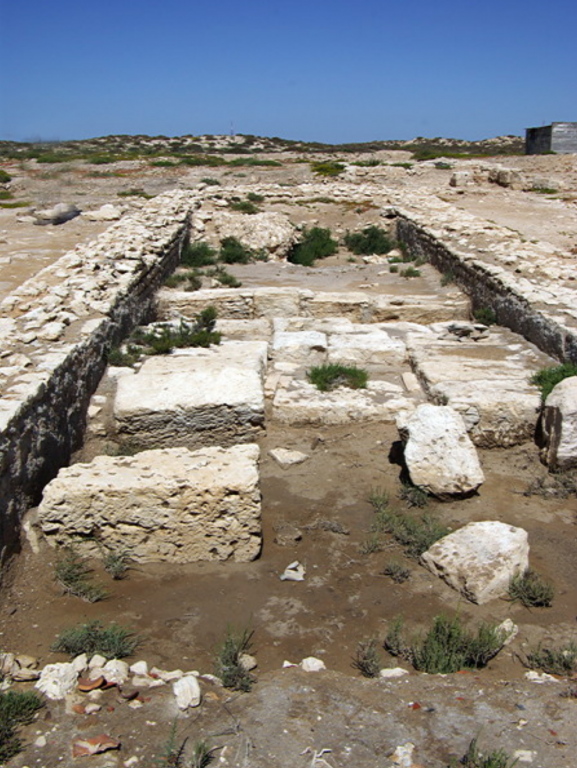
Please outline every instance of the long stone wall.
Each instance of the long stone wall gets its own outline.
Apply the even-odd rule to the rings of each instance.
[[[470,296],[473,309],[489,308],[493,310],[499,323],[522,335],[544,352],[560,361],[577,363],[577,291],[571,283],[574,266],[568,263],[565,254],[545,251],[543,244],[526,244],[509,231],[494,224],[488,228],[486,222],[439,201],[421,200],[409,210],[399,205],[391,208],[390,214],[396,217],[397,237],[413,253],[431,262],[439,271],[450,274],[456,283]]]
[[[139,211],[115,224],[92,243],[78,247],[22,285],[0,304],[0,332],[3,338],[0,367],[0,563],[18,547],[20,518],[27,508],[38,502],[41,489],[69,460],[72,452],[80,446],[85,426],[88,404],[105,368],[107,352],[135,326],[151,315],[155,293],[165,277],[176,265],[189,228],[190,198],[181,191],[158,196]]]

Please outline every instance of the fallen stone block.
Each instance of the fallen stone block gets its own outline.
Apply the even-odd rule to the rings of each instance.
[[[412,483],[429,493],[441,498],[457,495],[464,495],[474,491],[485,481],[476,450],[467,433],[466,426],[460,414],[447,406],[438,406],[425,403],[418,406],[412,415],[406,420],[403,415],[396,420],[401,437],[405,442],[404,457]]]
[[[423,554],[421,560],[426,567],[469,600],[478,604],[483,604],[493,599],[505,597],[508,592],[510,581],[514,576],[527,570],[529,549],[527,532],[523,529],[515,527],[496,521],[484,521],[471,523],[439,540]]]
[[[192,452],[184,448],[145,451],[130,457],[99,456],[89,464],[77,464],[61,470],[56,478],[47,485],[39,509],[39,521],[48,542],[53,546],[74,545],[84,554],[101,556],[102,550],[129,551],[132,559],[138,562],[161,561],[184,563],[205,560],[221,560],[250,561],[258,555],[261,547],[261,508],[257,462],[260,451],[256,445],[243,445],[225,449],[213,447]]]
[[[181,350],[179,354],[153,357],[145,361],[138,373],[119,377],[114,405],[114,417],[117,436],[130,440],[145,448],[184,446],[192,448],[209,445],[225,446],[255,440],[264,427],[264,392],[263,383],[268,345],[264,342],[241,342],[231,341],[206,349]]]
[[[541,426],[544,445],[541,451],[541,458],[553,472],[561,472],[577,467],[577,375],[565,379],[555,386],[546,400],[541,420]]]

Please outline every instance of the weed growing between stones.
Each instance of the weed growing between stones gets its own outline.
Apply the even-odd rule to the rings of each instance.
[[[357,233],[347,233],[344,238],[344,244],[351,252],[357,255],[384,254],[388,253],[394,247],[394,243],[386,231],[380,227],[376,226],[369,226]]]
[[[577,376],[577,365],[570,363],[566,363],[556,366],[547,367],[540,370],[532,376],[530,381],[540,389],[542,401],[545,402],[548,396],[556,385],[566,378],[570,377]]]
[[[526,496],[538,495],[544,498],[555,498],[564,499],[572,497],[577,497],[577,472],[573,470],[554,474],[548,473],[531,481],[527,488],[522,494]]]
[[[411,483],[410,481],[404,481],[399,492],[399,498],[405,501],[409,508],[422,508],[426,507],[429,501],[429,497],[424,489]]]
[[[210,185],[216,186],[217,185],[221,185],[221,183],[218,179],[211,177],[205,177],[201,179],[201,182],[205,184]]]
[[[330,229],[317,227],[314,227],[309,230],[305,230],[301,239],[298,243],[293,246],[287,255],[287,260],[291,263],[298,264],[302,266],[313,266],[316,260],[326,258],[337,252],[338,248],[338,243],[332,239]]]
[[[369,678],[373,678],[378,677],[382,665],[380,656],[377,650],[377,639],[373,638],[366,641],[359,642],[354,656],[352,662],[352,667],[360,671],[363,676]]]
[[[181,264],[190,267],[200,267],[214,264],[217,257],[216,251],[206,242],[200,241],[201,242],[189,243],[183,248],[181,255]]]
[[[493,309],[489,307],[482,307],[477,309],[473,312],[473,316],[475,320],[487,326],[494,325],[497,323],[497,318],[495,313]]]
[[[19,726],[31,722],[38,710],[44,706],[39,696],[32,692],[10,692],[0,692],[0,763],[4,764],[7,760],[19,753],[22,748],[22,743],[18,737],[17,732]]]
[[[131,559],[127,550],[112,550],[105,553],[103,560],[103,564],[105,571],[111,575],[114,580],[121,580],[125,578],[130,568]]]
[[[374,533],[361,543],[359,547],[359,552],[364,555],[367,555],[383,551],[384,546],[379,535],[376,533]]]
[[[183,273],[176,273],[169,276],[165,279],[164,284],[166,287],[173,288],[183,285],[184,291],[190,292],[202,289],[202,284],[201,273],[196,269]]]
[[[105,628],[102,623],[96,620],[64,630],[57,638],[50,650],[67,654],[72,658],[84,653],[88,655],[100,654],[108,659],[118,659],[131,656],[141,642],[141,638],[122,626],[114,623]]]
[[[307,376],[310,382],[320,391],[324,392],[332,390],[340,386],[344,386],[353,389],[362,389],[366,388],[368,379],[368,374],[366,370],[351,366],[333,363],[313,367],[307,372]]]
[[[477,746],[477,738],[473,738],[470,743],[466,753],[459,761],[459,764],[467,768],[512,768],[518,763],[517,759],[512,760],[506,752],[502,749],[490,751],[486,756],[479,752]]]
[[[229,625],[223,642],[217,649],[215,657],[215,674],[222,680],[224,687],[245,692],[250,691],[254,683],[255,679],[242,663],[242,656],[250,652],[253,634],[253,630],[247,629],[237,631]]]
[[[115,347],[110,350],[107,356],[107,364],[111,366],[126,367],[131,367],[139,360],[141,352],[137,346],[130,344],[128,344],[124,350],[118,347]]]
[[[411,570],[401,563],[395,561],[391,561],[386,563],[382,571],[382,574],[391,578],[394,582],[399,584],[403,583],[409,579],[411,574]]]
[[[412,266],[409,266],[398,273],[406,279],[420,277],[421,275],[421,271]]]
[[[12,179],[12,177],[9,173],[2,169],[0,169],[0,183],[3,184],[9,183]]]
[[[247,264],[255,259],[255,254],[251,249],[245,246],[235,237],[231,236],[222,239],[219,255],[219,260],[226,264]]]
[[[209,743],[205,740],[199,740],[194,743],[189,759],[186,758],[186,753],[187,737],[181,740],[177,738],[177,721],[175,720],[172,725],[170,733],[155,764],[160,768],[206,768],[214,759],[214,749],[210,748]]]
[[[134,342],[141,347],[141,353],[147,355],[169,354],[174,348],[201,347],[208,347],[212,344],[220,344],[221,334],[214,331],[217,314],[216,309],[211,305],[197,315],[193,324],[181,320],[178,326],[162,323],[153,326],[151,330],[138,329],[133,335]]]
[[[230,273],[223,267],[219,265],[219,266],[207,271],[206,275],[215,279],[223,286],[233,288],[237,288],[242,286],[242,282],[238,280],[235,276]]]
[[[540,670],[549,674],[564,676],[568,676],[577,672],[577,644],[572,641],[566,645],[556,648],[543,648],[541,644],[528,652],[526,659],[526,666],[532,669]]]
[[[64,550],[63,556],[57,559],[55,566],[55,578],[62,588],[64,593],[79,597],[90,603],[97,602],[107,597],[107,592],[102,586],[94,582],[92,578],[92,570],[88,565],[85,559],[74,548],[70,547]]]
[[[448,270],[444,272],[441,278],[440,283],[442,287],[446,287],[446,286],[455,283],[455,278],[454,274],[452,270]]]
[[[404,549],[408,556],[417,559],[433,544],[449,532],[432,514],[423,514],[417,517],[390,509],[388,493],[376,488],[369,496],[368,500],[375,512],[372,529],[376,534],[389,533]]]
[[[508,594],[511,601],[519,601],[526,607],[551,607],[554,596],[554,587],[548,582],[537,572],[529,568],[523,573],[519,573],[512,578],[509,587]]]
[[[237,200],[235,201],[231,201],[229,204],[230,209],[236,212],[247,214],[254,214],[259,213],[260,209],[254,203],[249,200]]]
[[[453,673],[466,668],[483,668],[501,649],[503,642],[502,634],[495,625],[481,624],[474,635],[463,628],[458,615],[451,619],[441,615],[434,618],[432,628],[423,636],[414,636],[408,640],[403,637],[403,620],[399,617],[393,623],[385,639],[384,647],[391,655],[400,657],[410,662],[416,670],[434,674],[444,674]]]

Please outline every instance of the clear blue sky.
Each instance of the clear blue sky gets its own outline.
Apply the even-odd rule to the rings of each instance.
[[[522,134],[525,128],[555,121],[577,121],[577,2],[573,0],[393,0],[243,0],[158,0],[0,0],[1,63],[0,68],[0,138],[17,140],[86,138],[111,134],[175,135],[209,133],[241,133],[330,142],[441,136],[476,139],[505,134]]]

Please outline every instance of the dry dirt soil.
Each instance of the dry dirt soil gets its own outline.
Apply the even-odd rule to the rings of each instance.
[[[472,520],[496,519],[525,528],[529,535],[532,567],[555,584],[553,608],[531,609],[503,600],[480,606],[472,605],[406,555],[388,536],[381,536],[379,551],[367,552],[375,516],[367,498],[374,489],[386,490],[395,509],[415,514],[400,497],[400,468],[390,453],[398,436],[393,426],[356,424],[343,427],[291,428],[269,425],[261,441],[263,548],[259,559],[251,563],[150,564],[132,568],[124,580],[113,582],[95,562],[95,573],[111,593],[102,603],[90,604],[62,594],[54,579],[54,551],[42,545],[40,556],[34,555],[27,541],[11,564],[0,598],[0,648],[37,656],[43,664],[65,658],[50,651],[50,643],[63,628],[88,619],[113,620],[130,627],[143,638],[137,656],[161,667],[213,671],[214,650],[230,626],[252,628],[257,681],[251,693],[235,693],[210,687],[200,708],[179,717],[168,695],[154,691],[146,695],[141,710],[130,710],[114,690],[104,694],[102,712],[90,717],[63,713],[64,705],[51,703],[23,733],[27,748],[10,766],[72,765],[84,761],[98,767],[170,765],[161,756],[174,722],[179,742],[207,738],[216,749],[214,764],[237,766],[359,766],[413,765],[440,768],[461,757],[475,735],[484,750],[502,748],[534,768],[569,768],[576,764],[577,698],[560,694],[575,692],[576,680],[536,684],[525,680],[524,653],[538,642],[558,644],[576,639],[577,503],[575,491],[565,496],[548,476],[532,443],[505,450],[479,451],[486,481],[477,496],[447,503],[430,501],[426,510],[452,529]],[[376,170],[384,185],[408,192],[424,188],[473,213],[569,250],[576,246],[577,160],[565,157],[499,159],[500,163],[554,178],[565,198],[484,186],[460,192],[448,187],[447,172],[426,165],[414,172],[386,165]],[[393,618],[402,615],[411,631],[425,630],[436,615],[457,613],[468,626],[511,618],[519,627],[518,637],[481,671],[444,676],[412,673],[397,681],[362,679],[351,663],[359,641],[377,637],[380,647]],[[117,192],[136,187],[152,194],[175,187],[192,187],[207,174],[220,179],[223,185],[277,182],[293,185],[313,178],[309,168],[287,154],[283,167],[236,173],[220,169],[152,169],[139,162],[116,164],[111,177],[89,178],[79,163],[42,171],[32,163],[18,169],[14,190],[40,207],[62,201],[92,208],[120,200]],[[18,210],[0,211],[1,248],[0,293],[4,293],[79,242],[93,237],[107,225],[78,218],[57,227],[36,227]],[[311,269],[253,265],[230,268],[246,285],[283,283],[327,290],[349,290],[375,281],[378,267],[349,263],[345,253]],[[298,220],[342,230],[380,221],[375,209],[316,203],[294,213]],[[72,761],[69,746],[75,737],[108,732],[123,743],[120,751]],[[438,274],[427,264],[416,281],[390,280],[387,291],[441,293]],[[309,454],[307,462],[282,470],[267,453],[274,447],[289,447]],[[329,671],[308,674],[299,669],[281,669],[284,661],[298,662],[309,655],[323,659]],[[280,581],[280,573],[295,559],[307,567],[304,582]],[[392,559],[410,569],[410,579],[399,585],[382,573]],[[387,163],[410,159],[409,153],[379,153]],[[412,758],[395,757],[396,747],[412,742]],[[381,650],[383,666],[396,666],[398,661]],[[87,445],[76,459],[87,459],[98,447]],[[37,735],[46,735],[46,746],[34,746]],[[540,484],[547,488],[529,495]]]

